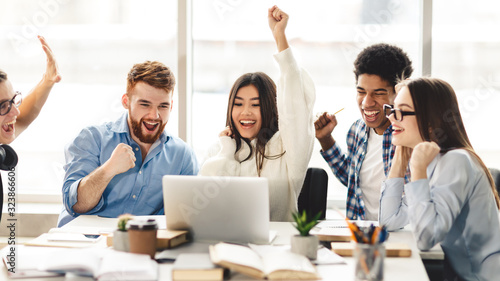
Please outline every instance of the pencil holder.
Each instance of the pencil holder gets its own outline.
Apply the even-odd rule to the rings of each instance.
[[[373,244],[356,243],[354,252],[355,264],[355,281],[378,281],[383,280],[384,266],[384,260],[386,255],[384,243]]]

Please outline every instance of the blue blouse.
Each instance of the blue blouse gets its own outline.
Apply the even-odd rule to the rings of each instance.
[[[467,280],[497,280],[500,276],[500,215],[486,174],[475,158],[465,150],[457,149],[436,156],[427,168],[428,179],[422,179],[404,185],[401,178],[388,179],[382,185],[382,192],[380,204],[380,223],[387,225],[391,231],[403,227],[410,221],[419,250],[427,250],[440,243],[448,261],[458,275]]]

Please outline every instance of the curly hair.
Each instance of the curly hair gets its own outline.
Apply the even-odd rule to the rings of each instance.
[[[127,93],[129,93],[135,86],[138,82],[143,82],[158,89],[162,89],[169,93],[173,90],[176,82],[174,75],[170,69],[162,63],[155,61],[146,61],[142,63],[135,64],[129,72],[127,76]]]
[[[5,71],[0,70],[0,83],[6,80],[7,80],[7,73],[3,72]]]
[[[354,63],[354,71],[357,83],[359,75],[366,74],[371,74],[380,76],[384,80],[390,83],[394,88],[399,80],[403,80],[411,76],[412,72],[413,72],[412,63],[407,54],[400,48],[396,46],[383,43],[367,46],[364,50],[359,53]]]

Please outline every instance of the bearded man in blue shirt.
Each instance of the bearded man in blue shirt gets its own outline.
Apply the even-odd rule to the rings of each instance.
[[[91,126],[84,129],[66,149],[65,154],[66,159],[64,184],[62,189],[65,208],[60,215],[58,225],[62,226],[81,214],[109,217],[116,217],[124,213],[136,215],[164,215],[163,203],[162,182],[163,175],[196,175],[200,167],[192,150],[179,138],[169,135],[164,129],[169,119],[173,103],[173,89],[175,85],[175,79],[171,70],[160,62],[146,62],[134,65],[127,76],[127,91],[122,97],[122,104],[127,111],[118,120],[98,126]]]
[[[347,152],[343,151],[331,135],[338,122],[334,114],[324,113],[315,121],[316,136],[322,147],[321,155],[327,161],[333,172],[340,182],[348,188],[346,204],[346,215],[348,219],[378,220],[378,216],[381,185],[390,170],[391,163],[394,153],[394,147],[391,142],[392,138],[392,130],[391,123],[385,115],[383,108],[383,104],[393,104],[396,96],[395,86],[399,79],[409,78],[413,71],[411,61],[403,50],[396,46],[382,43],[369,46],[359,53],[354,63],[357,93],[356,98],[362,118],[353,123],[347,135]]]

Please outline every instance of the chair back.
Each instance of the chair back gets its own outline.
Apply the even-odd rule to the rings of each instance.
[[[490,173],[491,173],[496,186],[497,191],[500,195],[500,170],[495,168],[489,168]]]
[[[298,199],[298,209],[301,214],[304,209],[308,215],[315,215],[321,211],[322,213],[320,219],[324,219],[326,214],[327,202],[328,175],[324,169],[320,168],[314,168],[310,167],[307,171],[303,186]]]

